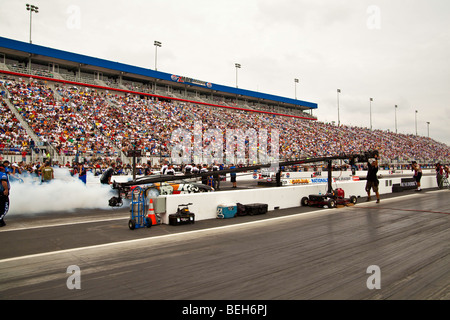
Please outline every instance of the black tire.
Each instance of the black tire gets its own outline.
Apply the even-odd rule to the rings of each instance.
[[[145,225],[147,228],[151,228],[152,227],[152,223],[151,218],[150,220],[147,216],[145,219]]]
[[[328,202],[328,208],[335,208],[336,206],[336,201],[333,199],[329,199]]]
[[[355,204],[357,203],[357,197],[355,196],[351,196],[350,199],[350,203]]]
[[[129,228],[130,230],[134,230],[136,226],[136,221],[134,219],[130,219],[128,223]]]
[[[303,197],[301,200],[301,206],[308,206],[308,197]]]

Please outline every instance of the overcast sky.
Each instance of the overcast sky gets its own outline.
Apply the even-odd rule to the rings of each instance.
[[[340,120],[342,124],[370,127],[370,98],[372,98],[372,128],[395,131],[395,105],[398,105],[397,113],[398,133],[415,134],[415,109],[419,135],[428,136],[426,121],[430,122],[430,137],[450,146],[450,0],[445,0],[231,0],[88,0],[0,0],[0,36],[29,42],[29,13],[26,9],[26,2],[39,6],[39,14],[33,14],[32,43],[151,69],[155,69],[155,39],[163,43],[158,50],[157,70],[228,86],[236,86],[236,62],[243,66],[238,71],[238,84],[240,88],[295,98],[295,77],[300,80],[297,86],[297,99],[318,103],[318,108],[314,113],[322,122],[338,121],[337,89],[342,89],[339,98]]]

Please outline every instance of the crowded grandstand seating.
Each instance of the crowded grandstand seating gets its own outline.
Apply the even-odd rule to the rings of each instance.
[[[4,154],[10,154],[19,153],[24,150],[30,147],[30,138],[27,133],[25,129],[22,127],[17,118],[13,113],[8,107],[2,96],[0,94],[0,151]]]
[[[20,79],[9,79],[1,81],[10,95],[4,93],[1,99],[10,101],[36,135],[43,141],[50,143],[58,154],[73,155],[77,152],[90,156],[116,157],[132,148],[134,142],[149,156],[169,156],[174,141],[170,141],[172,132],[179,127],[193,132],[195,120],[203,123],[203,130],[218,128],[224,133],[229,129],[277,129],[280,134],[280,159],[287,159],[328,156],[374,149],[379,150],[382,158],[387,162],[394,160],[425,159],[430,160],[450,158],[450,147],[429,138],[383,131],[344,125],[338,126],[332,124],[286,116],[230,109],[192,103],[159,101],[151,97],[134,95],[113,90],[98,89],[64,84],[58,84]],[[2,100],[0,131],[2,148],[26,148],[30,139],[6,105]]]
[[[32,130],[43,142],[47,142],[53,146],[59,154],[75,155],[77,146],[79,152],[91,154],[99,152],[106,155],[111,155],[114,150],[111,144],[107,139],[100,135],[95,135],[92,124],[83,117],[82,108],[92,108],[85,105],[86,101],[75,98],[69,101],[57,99],[55,94],[50,87],[44,84],[34,83],[28,83],[17,81],[6,81],[5,86],[11,95],[11,101]],[[96,103],[96,100],[93,99],[88,102]]]

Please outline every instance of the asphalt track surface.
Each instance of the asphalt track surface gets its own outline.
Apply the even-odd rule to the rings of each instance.
[[[450,298],[449,220],[450,210],[449,190],[428,189],[421,192],[406,191],[383,196],[380,204],[360,198],[356,205],[334,209],[301,207],[271,211],[264,215],[198,221],[194,224],[181,226],[161,225],[129,231],[127,224],[129,213],[127,208],[108,210],[84,210],[27,216],[7,216],[7,226],[0,229],[0,300],[68,300],[115,299],[184,300],[363,300],[367,299],[446,300]],[[72,273],[67,267],[78,265],[80,289],[69,289],[67,284]],[[369,289],[367,283],[372,274],[367,268],[378,265],[380,289]]]

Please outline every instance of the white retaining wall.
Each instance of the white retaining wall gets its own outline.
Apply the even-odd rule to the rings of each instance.
[[[215,192],[198,194],[184,194],[164,196],[165,200],[166,213],[161,215],[162,223],[168,224],[168,215],[172,213],[176,213],[178,205],[182,204],[191,203],[190,209],[195,215],[195,221],[216,218],[216,212],[217,206],[221,204],[236,203],[248,204],[255,203],[263,203],[268,204],[268,211],[273,210],[277,207],[281,209],[296,207],[300,206],[300,201],[302,197],[312,194],[325,193],[327,190],[327,184],[316,184],[312,185],[304,185],[277,187]],[[354,196],[361,197],[367,196],[365,189],[366,181],[351,181],[343,182],[333,183],[333,188],[338,187],[344,189],[346,197]],[[380,180],[379,191],[380,195],[390,193],[392,193],[392,185],[400,182],[402,178],[384,178]],[[437,186],[436,179],[434,176],[423,176],[421,180],[422,188],[431,188]],[[375,195],[371,192],[373,199]]]

